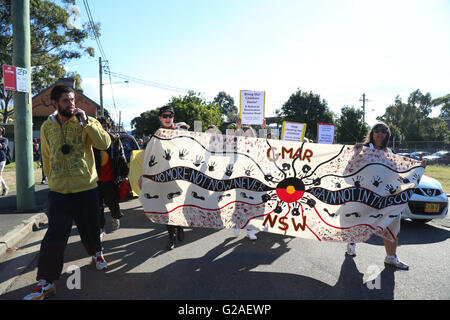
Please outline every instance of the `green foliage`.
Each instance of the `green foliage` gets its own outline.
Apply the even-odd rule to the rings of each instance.
[[[408,96],[408,103],[403,103],[401,99],[397,96],[394,103],[387,108],[384,115],[377,118],[390,126],[393,136],[396,141],[444,141],[448,140],[449,135],[446,123],[440,118],[429,118],[433,106],[446,103],[445,97],[433,100],[431,99],[431,95],[428,93],[424,95],[417,89]]]
[[[367,125],[363,120],[364,113],[361,109],[357,109],[353,107],[346,106],[341,109],[341,116],[337,119],[336,124],[336,141],[339,143],[348,143],[346,144],[362,142],[364,139],[369,129]]]
[[[73,59],[79,58],[86,54],[93,56],[94,54],[93,48],[84,46],[83,42],[91,35],[93,31],[89,29],[88,24],[83,25],[81,29],[74,28],[67,23],[70,17],[69,12],[64,8],[51,1],[39,0],[30,0],[30,28],[32,79],[32,93],[35,94],[46,88],[52,84],[59,78],[67,76],[66,72],[63,65]],[[0,64],[12,64],[13,51],[13,35],[11,15],[11,0],[1,0],[0,11],[0,46],[2,49],[0,53]],[[12,93],[5,91],[2,84],[0,84],[0,111],[6,121],[13,113],[13,109],[8,111],[8,106],[12,98]],[[68,5],[70,4],[75,5],[75,0],[62,0],[63,4]],[[78,76],[78,89],[82,79]],[[93,26],[98,31],[99,25]],[[75,76],[72,72],[71,77]]]
[[[317,123],[334,123],[333,119],[334,115],[329,108],[326,101],[320,99],[320,95],[314,94],[312,92],[306,93],[297,88],[297,92],[290,96],[287,102],[285,102],[281,109],[276,111],[278,119],[278,122],[287,121],[306,123],[306,137],[316,139],[317,137]]]
[[[447,95],[440,97],[437,98],[432,100],[432,104],[433,106],[437,106],[441,108],[440,115],[438,115],[442,118],[450,118],[450,94],[447,94]]]
[[[214,102],[209,103],[191,90],[188,94],[183,97],[172,97],[172,100],[166,105],[173,106],[175,113],[175,122],[179,122],[183,121],[190,125],[192,129],[194,125],[194,121],[202,121],[202,130],[205,131],[209,125],[215,125],[219,128],[223,121],[220,107]]]
[[[223,91],[222,91],[218,93],[218,94],[214,99],[213,101],[219,106],[222,113],[225,117],[225,120],[230,123],[235,123],[239,118],[238,109],[235,105],[234,100],[231,96]]]
[[[141,113],[139,117],[135,117],[131,122],[131,128],[135,128],[132,132],[133,135],[137,137],[143,137],[152,134],[160,127],[160,123],[158,115],[159,110],[155,109]]]
[[[209,103],[194,92],[190,92],[183,97],[172,97],[167,106],[170,106],[174,108],[175,116],[174,122],[186,122],[193,129],[195,120],[202,121],[202,130],[205,131],[209,125],[215,125],[219,128],[223,121],[221,109],[217,104],[213,102]],[[143,112],[139,117],[134,118],[131,122],[131,127],[135,129],[132,131],[133,135],[140,137],[152,134],[160,127],[160,123],[158,113],[160,109]]]

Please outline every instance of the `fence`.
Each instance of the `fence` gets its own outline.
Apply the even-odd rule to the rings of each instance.
[[[450,150],[450,143],[443,141],[400,141],[402,142],[396,141],[390,141],[388,147],[392,149],[395,153],[404,152],[409,152],[424,151],[432,153],[443,150]],[[339,144],[343,144],[354,145],[356,142],[345,142]]]

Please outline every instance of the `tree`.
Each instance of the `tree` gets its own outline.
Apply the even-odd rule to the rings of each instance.
[[[72,59],[76,59],[86,54],[94,56],[94,48],[82,46],[84,41],[95,32],[99,33],[99,24],[94,25],[91,29],[86,23],[80,30],[68,23],[70,15],[66,9],[50,1],[38,0],[30,0],[30,24],[32,80],[32,93],[36,94],[53,83],[59,78],[67,76],[63,65]],[[13,35],[11,15],[11,0],[1,0],[0,10],[0,45],[2,49],[0,53],[0,64],[12,64],[13,48]],[[5,90],[0,83],[0,112],[5,123],[15,112],[11,107],[12,93]],[[61,0],[64,5],[75,5],[75,0]],[[77,81],[79,86],[81,81]]]
[[[143,137],[152,134],[160,127],[160,123],[158,115],[159,111],[158,109],[151,110],[141,113],[139,117],[135,117],[135,118],[131,120],[131,128],[135,128],[132,132],[133,135],[137,137]]]
[[[413,106],[417,108],[418,109],[421,120],[424,119],[428,118],[429,115],[432,111],[432,101],[430,93],[426,93],[424,96],[419,89],[417,89],[409,95],[408,100],[408,104]]]
[[[363,120],[364,113],[361,109],[357,109],[353,106],[344,106],[341,110],[341,116],[337,119],[336,124],[336,141],[339,143],[357,143],[363,141],[369,129],[367,125]]]
[[[392,139],[395,139],[397,141],[405,140],[416,141],[421,141],[419,132],[418,119],[420,117],[418,109],[414,105],[408,104],[403,103],[401,99],[397,96],[395,100],[394,104],[387,107],[383,116],[377,118],[377,120],[380,120],[384,122],[390,127],[392,135]]]
[[[448,103],[448,97],[443,97],[432,100],[430,93],[423,95],[418,89],[411,93],[406,104],[397,96],[393,105],[386,108],[385,115],[376,118],[383,121],[390,126],[393,137],[396,141],[443,141],[448,139],[448,130],[444,120],[437,118],[430,118],[431,108],[437,105]]]
[[[202,121],[202,130],[205,131],[209,125],[215,125],[219,128],[222,123],[222,113],[220,108],[216,103],[212,102],[208,103],[196,93],[191,91],[183,97],[172,97],[167,106],[173,107],[175,114],[175,122],[186,122],[193,129],[195,120]],[[142,113],[139,117],[132,119],[130,127],[135,128],[132,133],[137,136],[144,136],[154,133],[160,126],[158,114],[158,110],[153,110]]]
[[[289,97],[288,101],[283,104],[281,110],[275,110],[278,118],[278,122],[287,121],[306,123],[306,137],[316,139],[317,137],[317,123],[334,123],[333,119],[334,117],[325,100],[321,100],[320,96],[311,92],[307,93],[297,89],[297,92],[293,94]]]
[[[438,115],[442,118],[449,118],[450,116],[450,94],[448,94],[446,95],[432,100],[432,105],[436,107],[436,106],[441,108],[440,115]]]
[[[219,106],[222,113],[225,117],[226,122],[235,122],[237,121],[239,117],[238,113],[238,109],[235,105],[233,97],[223,91],[222,91],[217,94],[213,101]]]

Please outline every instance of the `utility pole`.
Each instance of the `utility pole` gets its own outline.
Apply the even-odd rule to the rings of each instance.
[[[36,209],[36,205],[35,200],[33,155],[32,148],[32,119],[31,96],[31,89],[29,85],[29,92],[14,92],[14,104],[15,116],[14,127],[16,163],[16,203],[17,211],[22,212]],[[13,29],[13,65],[19,67],[27,69],[29,75],[31,75],[31,55],[30,32],[30,0],[16,0],[11,2],[11,14]]]
[[[104,116],[103,101],[103,91],[102,74],[102,59],[103,58],[99,57],[99,77],[100,99],[100,111],[99,116],[102,117]]]
[[[365,124],[365,107],[366,97],[365,93],[363,93],[362,97],[362,101],[360,98],[360,100],[358,100],[363,102],[362,108],[363,110],[363,121]]]

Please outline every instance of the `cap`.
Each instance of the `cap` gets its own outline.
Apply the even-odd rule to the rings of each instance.
[[[165,112],[170,112],[174,114],[174,110],[173,107],[169,106],[164,106],[162,107],[161,107],[159,111],[159,115],[160,115]]]

